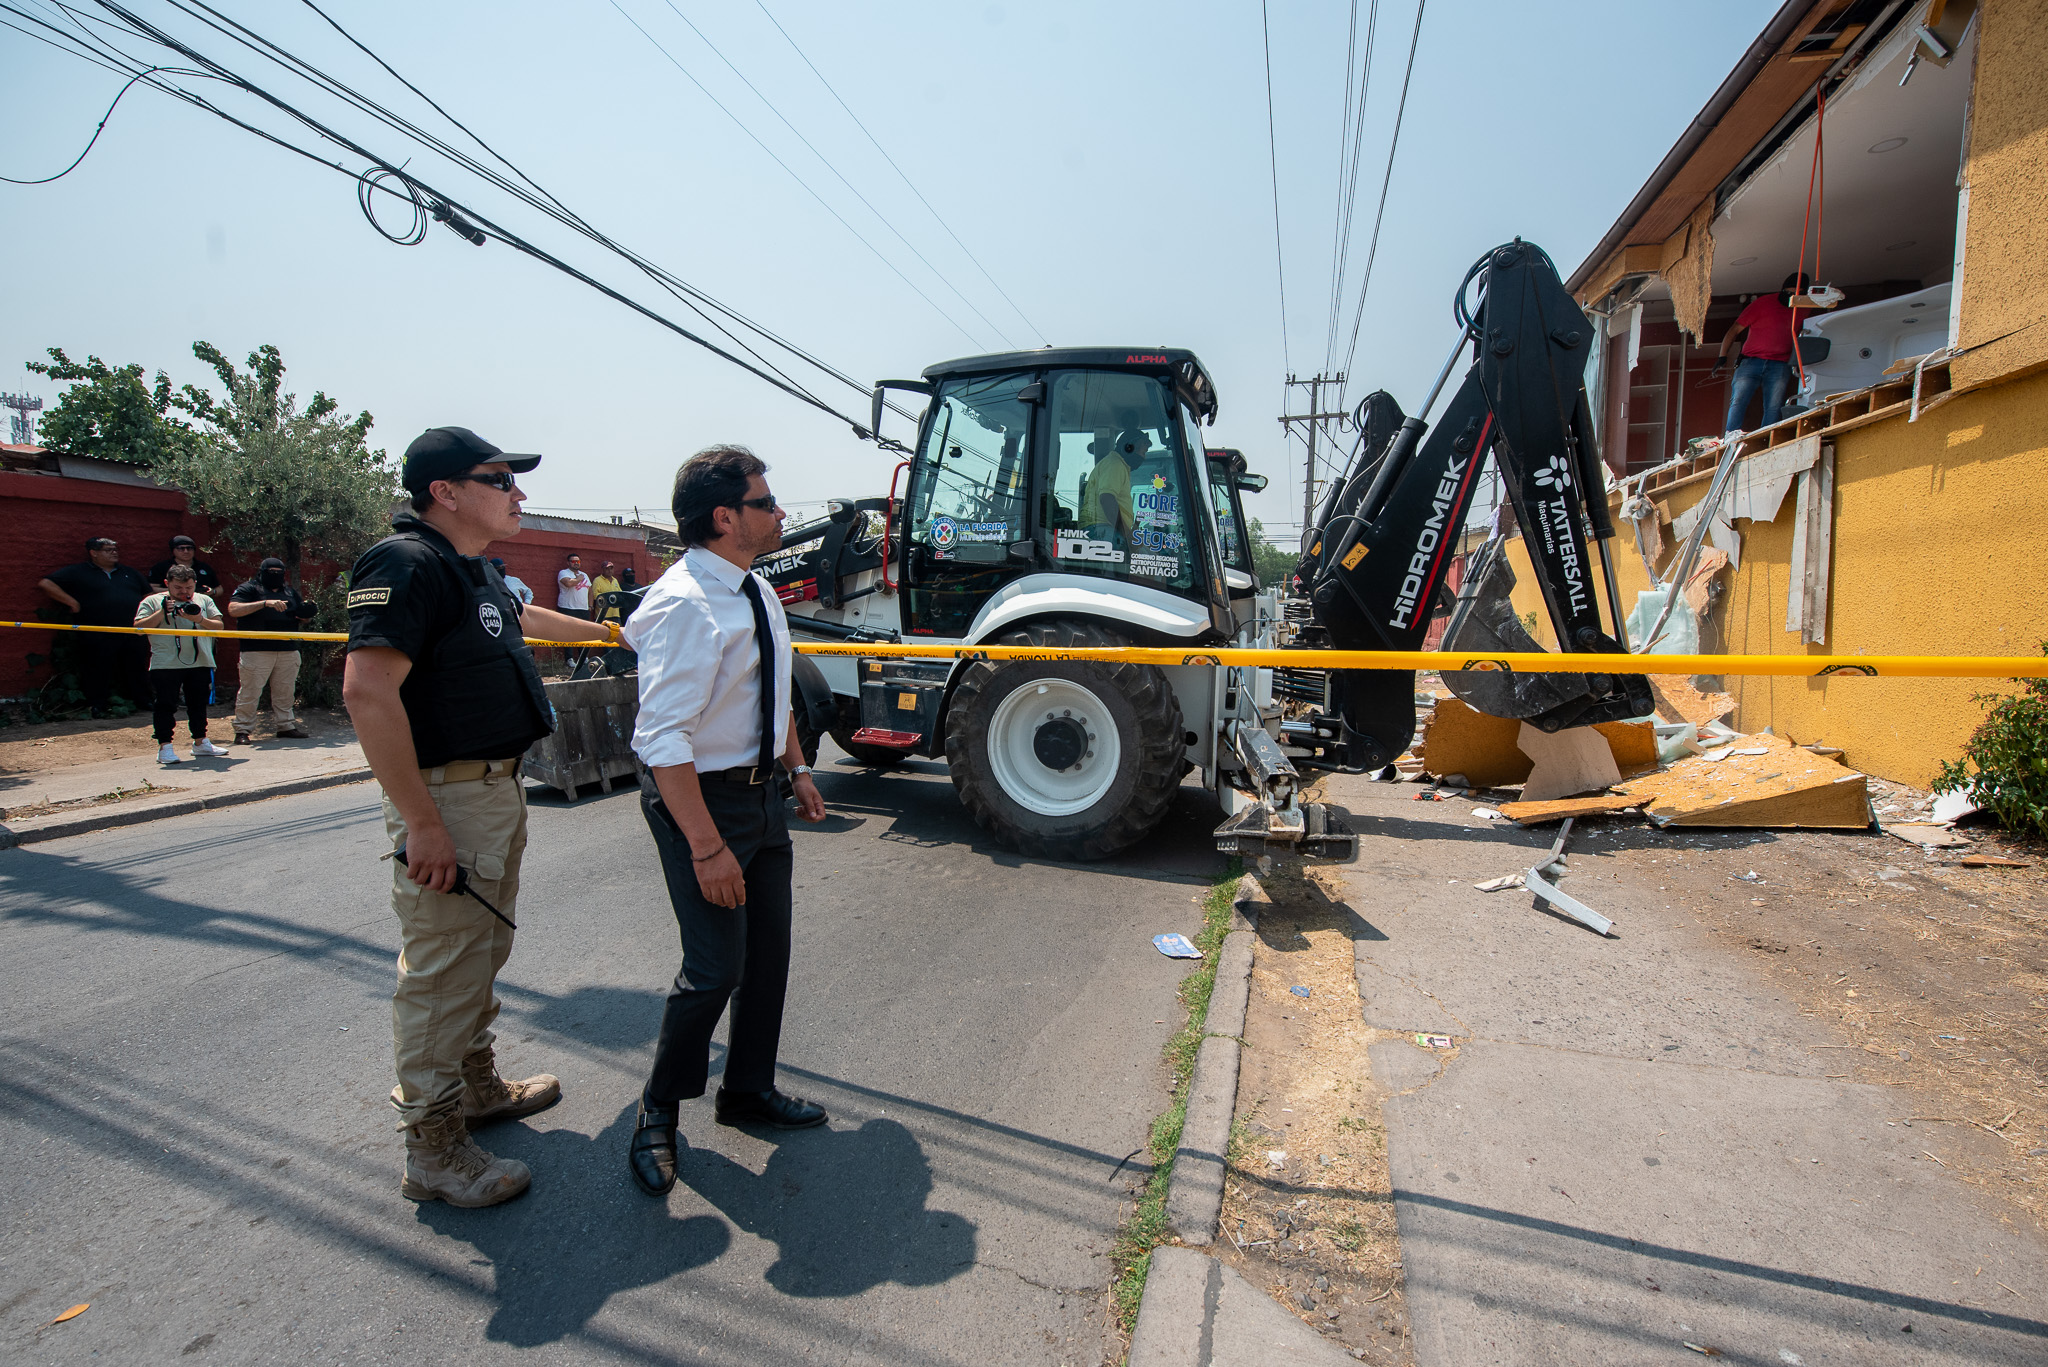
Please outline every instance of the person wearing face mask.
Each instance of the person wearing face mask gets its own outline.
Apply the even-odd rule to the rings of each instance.
[[[248,640],[240,649],[238,690],[232,727],[234,744],[251,744],[259,700],[266,683],[269,687],[277,738],[306,739],[311,736],[295,719],[294,696],[300,661],[300,641],[260,639]],[[237,587],[226,609],[244,632],[287,632],[302,629],[318,608],[304,600],[290,583],[283,561],[274,557],[263,560],[257,574]]]

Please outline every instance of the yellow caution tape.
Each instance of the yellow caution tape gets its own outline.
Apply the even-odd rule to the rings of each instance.
[[[1272,667],[1331,670],[1386,670],[1452,672],[1611,673],[1813,677],[1838,676],[1995,678],[2048,676],[2048,655],[2014,657],[1881,655],[1827,656],[1692,654],[1557,654],[1545,652],[1482,654],[1427,651],[1148,647],[1051,649],[1026,646],[799,642],[793,649],[806,655],[927,660],[1008,661],[1088,661],[1169,666]],[[109,627],[1,620],[0,627],[76,632],[203,637],[237,640],[347,641],[346,633],[316,632],[199,631],[164,628]],[[530,645],[609,648],[611,640],[562,642],[525,638]]]

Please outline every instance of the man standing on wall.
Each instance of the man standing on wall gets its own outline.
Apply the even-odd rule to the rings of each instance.
[[[541,457],[509,455],[465,428],[443,426],[424,433],[406,451],[402,475],[413,509],[394,518],[394,534],[363,553],[351,572],[344,698],[370,766],[383,789],[385,822],[394,856],[392,898],[402,935],[392,1022],[398,1082],[392,1093],[407,1151],[401,1192],[410,1199],[474,1207],[498,1204],[527,1190],[532,1174],[517,1160],[495,1158],[470,1139],[469,1127],[532,1114],[560,1099],[560,1083],[549,1074],[511,1082],[498,1075],[491,1026],[499,1010],[494,983],[512,948],[527,814],[519,763],[528,746],[554,730],[554,715],[524,635],[549,640],[583,640],[593,633],[588,622],[517,603],[481,553],[494,541],[517,535],[524,496],[514,476],[534,469]]]
[[[667,1194],[676,1180],[678,1103],[705,1093],[712,1032],[730,1002],[732,1018],[724,1071],[713,1114],[720,1124],[802,1128],[825,1123],[824,1109],[776,1090],[775,1075],[791,945],[793,854],[777,780],[776,755],[791,773],[800,817],[821,821],[826,810],[804,759],[791,711],[791,651],[785,613],[772,587],[749,568],[757,557],[780,548],[784,517],[764,479],[765,465],[746,448],[720,445],[696,454],[678,472],[671,506],[689,551],[651,587],[624,630],[624,642],[638,654],[640,705],[632,744],[642,763],[643,812],[654,837],[679,928],[683,961],[670,990],[628,1154],[631,1176],[650,1196]]]

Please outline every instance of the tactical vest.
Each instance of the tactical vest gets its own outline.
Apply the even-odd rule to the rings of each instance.
[[[431,548],[469,591],[469,600],[455,627],[435,641],[424,659],[415,662],[401,689],[419,764],[426,769],[459,760],[514,759],[555,729],[554,714],[530,648],[525,644],[511,596],[498,572],[481,558],[460,556],[439,537],[402,530],[395,534]]]

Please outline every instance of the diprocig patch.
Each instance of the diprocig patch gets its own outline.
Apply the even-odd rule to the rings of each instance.
[[[352,610],[359,607],[375,606],[389,604],[391,597],[391,589],[387,586],[352,590],[347,596],[347,607]]]

